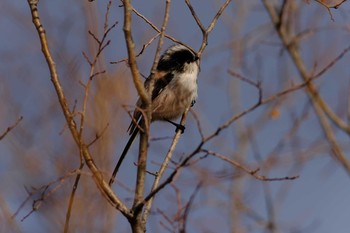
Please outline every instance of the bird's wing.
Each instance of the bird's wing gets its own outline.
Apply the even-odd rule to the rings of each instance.
[[[152,98],[152,102],[160,95],[166,86],[170,83],[174,76],[174,74],[170,73],[161,72],[157,72],[153,77],[154,80],[153,85]],[[127,131],[128,131],[130,135],[132,134],[139,123],[142,116],[142,115],[139,109],[143,107],[141,99],[139,98],[136,104],[136,108],[133,115],[133,118],[129,126]],[[147,91],[150,87],[150,83],[152,83],[150,78],[149,78],[145,81],[144,85]]]
[[[154,83],[154,87],[152,93],[152,101],[154,101],[161,93],[171,81],[174,77],[174,74],[172,73],[164,73],[159,77],[156,76]]]

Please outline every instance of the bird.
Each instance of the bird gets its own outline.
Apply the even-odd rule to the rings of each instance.
[[[183,134],[185,127],[172,121],[181,116],[189,106],[193,106],[195,103],[198,95],[197,92],[197,78],[200,70],[199,59],[196,52],[184,45],[179,44],[175,44],[166,49],[159,59],[155,72],[145,80],[144,85],[146,91],[152,90],[151,97],[152,104],[151,115],[151,122],[158,121],[166,121],[176,126],[176,131],[180,129]],[[116,175],[126,155],[134,140],[139,132],[141,123],[143,120],[141,110],[143,106],[141,98],[139,98],[136,103],[136,107],[134,111],[133,118],[128,128],[127,132],[129,132],[130,137],[116,165],[109,182],[110,187],[113,183]]]

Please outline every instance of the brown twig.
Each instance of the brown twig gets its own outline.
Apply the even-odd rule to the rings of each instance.
[[[177,144],[180,137],[180,132],[177,132],[174,137],[173,141],[163,162],[161,167],[157,174],[158,174],[155,179],[150,193],[146,197],[137,207],[141,209],[146,204],[143,216],[144,221],[146,221],[148,217],[150,209],[152,205],[154,196],[162,189],[168,184],[172,181],[178,170],[182,167],[187,164],[187,162],[196,154],[192,154],[188,157],[179,165],[175,169],[171,175],[161,184],[159,184],[161,178],[171,159],[174,150]],[[203,42],[200,51],[202,53],[207,43],[208,36],[214,27],[218,19],[226,8],[230,1],[228,0],[222,5],[218,11],[207,29],[205,29],[195,12],[192,6],[188,0],[185,1],[191,12],[198,25],[202,31],[203,35]],[[183,125],[186,121],[187,116],[189,109],[189,107],[183,115],[180,124]],[[152,27],[156,30],[156,26]],[[200,56],[200,53],[197,54]]]
[[[254,82],[247,78],[246,78],[243,76],[231,70],[228,70],[228,72],[231,76],[236,78],[258,89],[259,89],[261,85],[259,82]]]
[[[153,37],[145,44],[142,47],[140,51],[136,56],[137,57],[139,57],[152,42],[161,34],[159,33],[157,34]],[[117,64],[123,62],[128,62],[128,58],[125,58],[114,62],[110,62],[110,64]]]
[[[141,203],[139,208],[142,208],[145,203],[146,205],[144,210],[143,217],[144,221],[147,221],[154,198],[153,199],[154,195],[160,190],[156,191],[158,188],[159,190],[159,183],[171,159],[175,149],[177,145],[181,135],[181,131],[177,131],[170,146],[162,164],[153,182],[152,189],[151,187],[151,192],[148,196],[148,200],[147,198]],[[188,107],[181,118],[180,125],[184,125],[186,121],[188,113],[190,107]],[[154,192],[153,196],[151,193]],[[173,176],[171,179],[172,180]]]
[[[134,84],[137,91],[142,101],[142,102],[145,106],[149,106],[151,102],[151,100],[146,91],[143,84],[140,79],[139,76],[140,78],[139,70],[136,61],[135,49],[135,45],[133,41],[131,30],[131,15],[132,9],[133,9],[129,0],[125,0],[124,2],[123,0],[124,8],[124,24],[123,28],[128,54],[128,61],[130,68]]]
[[[105,127],[104,127],[100,133],[96,133],[95,137],[90,143],[89,142],[87,146],[89,147],[102,137],[102,136],[106,131],[109,126],[109,123],[107,123]]]
[[[93,178],[97,186],[105,197],[108,202],[114,207],[118,209],[122,214],[128,218],[132,218],[132,214],[126,206],[119,198],[110,188],[104,179],[100,171],[96,165],[92,157],[88,148],[80,136],[75,122],[72,114],[68,107],[68,103],[61,85],[59,77],[57,71],[56,66],[50,51],[46,34],[44,27],[41,22],[38,10],[37,8],[38,0],[28,0],[29,5],[33,23],[37,31],[40,41],[43,54],[49,68],[52,82],[54,86],[60,104],[69,129],[76,144],[80,150],[83,156],[86,163],[93,175]]]
[[[21,121],[23,120],[23,116],[20,116],[13,125],[9,126],[5,131],[6,132],[3,132],[0,136],[0,140],[1,140],[13,129],[17,126],[20,122]]]
[[[204,145],[213,139],[220,134],[223,130],[227,128],[231,125],[236,121],[246,115],[252,112],[259,107],[272,101],[281,96],[286,95],[295,91],[300,90],[304,87],[306,87],[310,80],[282,91],[264,99],[262,99],[262,90],[259,82],[256,85],[259,94],[257,102],[250,107],[243,111],[233,116],[224,123],[217,128],[214,132],[202,140],[192,152],[188,155],[176,166],[171,174],[161,183],[159,183],[160,176],[157,176],[158,180],[156,185],[153,187],[151,192],[147,195],[142,203],[140,203],[140,209],[144,205],[151,205],[147,202],[151,202],[156,194],[173,181],[173,179],[180,169],[188,165],[191,159],[197,154],[202,151]],[[298,176],[292,177],[269,178],[262,176],[258,178],[263,179],[269,181],[294,179]],[[253,174],[257,172],[258,170],[253,171],[249,170],[249,173],[253,175]],[[168,164],[163,162],[164,166],[166,167]],[[145,210],[149,209],[145,206]],[[168,154],[167,153],[166,160],[167,158]],[[320,77],[318,76],[313,78]],[[166,161],[170,161],[170,159]]]
[[[154,24],[143,15],[134,8],[133,7],[133,12],[139,17],[142,19],[153,28],[156,32],[160,33],[161,31],[161,30],[157,28]],[[165,32],[164,36],[169,39],[176,43],[178,43],[182,44],[182,43],[173,37],[169,35],[168,36]]]
[[[190,108],[190,113],[191,113],[196,122],[197,128],[202,140],[204,139],[204,135],[202,127],[200,122],[199,117],[195,111],[191,109]]]
[[[140,99],[145,109],[146,115],[143,120],[141,127],[145,130],[145,126],[150,124],[151,118],[151,97],[143,85],[140,79],[140,76],[136,61],[135,46],[133,41],[131,28],[132,12],[133,8],[129,0],[123,0],[124,10],[124,25],[123,29],[128,53],[128,60],[134,84],[135,87],[140,97]],[[142,201],[144,194],[146,171],[147,154],[149,134],[148,132],[140,132],[140,136],[139,151],[135,191],[133,205],[133,218],[128,220],[131,222],[131,227],[133,232],[145,232],[146,223],[142,221],[141,209],[134,208]]]
[[[332,21],[334,21],[334,19],[330,9],[330,7],[326,6],[328,5],[319,0],[314,0],[326,8],[329,14]]]
[[[346,157],[341,147],[337,142],[336,137],[332,128],[328,120],[329,119],[339,127],[340,127],[340,123],[335,116],[328,106],[320,96],[315,86],[312,82],[308,82],[306,86],[307,93],[312,102],[313,107],[321,125],[323,130],[323,132],[329,143],[334,156],[344,168],[350,176],[350,163]],[[290,43],[292,40],[292,35],[290,35],[284,27],[279,27],[280,24],[278,14],[276,9],[270,1],[264,0],[262,1],[280,38],[284,46],[288,52],[292,59],[298,71],[301,78],[306,82],[311,78],[306,69],[296,45]]]
[[[330,5],[330,6],[325,3],[321,0],[316,0],[314,1],[320,4],[326,8],[330,16],[332,21],[334,21],[334,19],[330,9],[338,9],[343,3],[347,1],[348,0],[342,0],[338,3],[333,5]]]
[[[71,212],[73,208],[73,205],[75,194],[77,190],[78,186],[81,176],[81,172],[85,164],[83,158],[82,154],[80,152],[80,165],[77,171],[78,171],[76,176],[69,200],[68,206],[66,214],[64,229],[64,233],[68,233],[70,220]]]
[[[299,176],[290,176],[271,178],[267,177],[263,175],[259,175],[257,174],[260,169],[258,168],[254,170],[252,170],[250,169],[238,162],[228,158],[225,156],[215,152],[209,150],[203,149],[201,151],[208,154],[212,155],[221,159],[231,164],[241,170],[249,174],[258,180],[265,181],[274,181],[293,180],[299,178]]]
[[[100,39],[93,33],[90,30],[88,31],[91,37],[95,40],[98,45],[98,48],[93,60],[93,61],[90,60],[87,55],[83,52],[84,58],[86,59],[90,66],[90,72],[87,84],[81,84],[84,86],[85,90],[82,110],[81,112],[80,125],[79,134],[81,138],[82,136],[84,127],[85,115],[87,107],[88,96],[93,78],[101,74],[105,73],[105,71],[103,71],[95,72],[95,68],[98,60],[101,54],[106,47],[110,44],[110,40],[109,39],[106,43],[105,41],[108,35],[111,31],[118,23],[119,22],[116,22],[111,26],[108,29],[108,13],[110,6],[109,4],[107,7],[107,11],[104,26],[105,24],[105,29],[101,39]]]
[[[93,39],[95,40],[98,45],[98,48],[93,60],[92,62],[84,52],[83,53],[84,57],[90,65],[90,72],[87,84],[80,82],[85,89],[83,101],[83,106],[82,110],[80,114],[80,123],[79,134],[80,140],[82,140],[85,123],[85,118],[87,107],[87,103],[90,89],[93,79],[97,76],[105,73],[105,71],[95,72],[95,68],[98,60],[101,54],[106,47],[110,44],[110,40],[105,41],[110,31],[116,26],[118,22],[116,22],[110,27],[108,27],[108,19],[109,11],[112,3],[113,2],[109,1],[106,12],[105,17],[104,28],[104,32],[100,40],[94,33],[89,30],[88,32]],[[64,232],[67,233],[69,230],[69,226],[70,218],[76,191],[78,187],[81,176],[80,172],[76,176],[72,189],[68,205],[65,222],[64,228]],[[80,162],[79,171],[82,171],[85,164],[84,161],[84,157],[82,152],[82,148],[80,146]],[[89,147],[98,140],[99,136],[96,135],[95,139],[86,146]],[[108,126],[108,123],[105,128],[105,130]]]
[[[107,5],[106,13],[105,13],[104,28],[104,33],[105,35],[108,30],[108,24],[109,14],[112,4],[112,0],[109,0],[108,4]]]
[[[39,198],[33,200],[32,206],[32,210],[24,216],[21,220],[22,221],[29,217],[32,213],[36,211],[40,208],[42,203],[62,186],[68,177],[72,176],[78,172],[77,170],[74,170],[46,184],[39,187],[40,188],[31,187],[31,190],[25,187],[26,191],[27,191],[28,197],[21,203],[19,207],[12,216],[12,218],[16,217],[17,216],[19,212],[34,195],[39,194]]]
[[[186,204],[184,212],[182,218],[182,224],[181,228],[179,232],[182,233],[186,233],[186,226],[189,213],[189,212],[192,207],[194,199],[197,194],[202,186],[203,182],[201,180],[196,186],[194,190],[189,199],[188,203]]]
[[[163,43],[165,34],[165,32],[168,22],[170,10],[170,0],[166,0],[165,12],[162,27],[160,33],[160,34],[157,47],[156,52],[151,70],[151,75],[155,73],[158,63],[160,57],[160,53],[162,48]],[[152,93],[153,89],[148,92]],[[152,84],[151,86],[153,86]]]
[[[158,208],[157,211],[166,221],[169,224],[173,227],[173,222],[162,210]],[[174,232],[174,230],[167,226],[161,221],[160,224],[165,229],[169,232],[172,233]]]
[[[200,48],[198,52],[198,56],[200,57],[208,43],[208,38],[210,33],[214,28],[217,22],[221,15],[224,11],[231,1],[232,0],[226,0],[219,9],[218,11],[207,28],[205,28],[197,15],[192,5],[191,6],[190,0],[185,0],[185,2],[189,9],[202,33],[202,43]]]

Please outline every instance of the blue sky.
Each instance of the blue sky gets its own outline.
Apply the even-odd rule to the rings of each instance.
[[[155,211],[160,209],[174,216],[176,209],[176,187],[181,190],[181,200],[186,203],[198,182],[204,179],[204,184],[194,202],[194,207],[189,216],[188,232],[231,232],[232,222],[230,208],[234,201],[230,192],[236,190],[248,211],[240,213],[239,220],[242,232],[268,232],[262,223],[269,219],[267,199],[272,200],[277,232],[290,232],[345,233],[349,230],[350,196],[349,176],[335,160],[325,139],[316,115],[304,90],[298,90],[260,107],[233,124],[205,147],[241,162],[252,168],[260,167],[262,176],[279,177],[300,175],[295,181],[262,182],[240,172],[225,162],[210,156],[183,170],[172,186],[167,187],[155,203]],[[57,102],[46,64],[41,54],[37,35],[31,20],[26,2],[7,1],[0,4],[0,42],[0,77],[2,81],[0,88],[0,129],[5,129],[20,115],[25,119],[0,142],[0,176],[2,212],[6,217],[5,205],[12,214],[27,196],[23,187],[41,186],[79,166],[79,156],[67,130],[60,134],[64,126],[64,119]],[[201,72],[199,76],[199,98],[193,109],[198,115],[205,135],[213,133],[215,129],[236,114],[252,106],[257,100],[258,94],[255,88],[229,75],[229,69],[253,81],[262,83],[263,99],[302,81],[294,65],[282,45],[260,0],[247,1],[233,1],[223,14],[209,38],[208,44],[201,60]],[[115,1],[110,16],[110,23],[120,22],[109,36],[111,44],[103,54],[99,68],[107,70],[107,74],[94,82],[88,106],[88,124],[86,138],[91,138],[109,122],[110,126],[107,132],[92,150],[98,164],[106,174],[110,173],[119,153],[127,140],[126,130],[129,119],[121,105],[132,105],[138,99],[125,63],[114,65],[109,63],[126,57],[126,51],[122,29],[122,10]],[[90,69],[82,56],[82,50],[92,57],[94,44],[87,31],[101,34],[107,1],[76,3],[65,1],[39,2],[39,10],[69,103],[72,108],[76,99],[80,105],[83,93],[79,80],[85,81]],[[345,3],[337,10],[332,10],[334,22],[325,8],[315,2],[295,1],[296,12],[292,16],[292,29],[296,34],[305,30],[312,30],[311,34],[301,40],[299,48],[308,71],[319,71],[349,45],[349,4]],[[21,222],[21,218],[27,214],[31,207],[29,202],[14,220],[21,232],[60,232],[73,179],[69,178],[57,193],[48,199],[39,210]],[[329,105],[342,119],[346,120],[350,71],[348,64],[350,54],[346,54],[339,62],[315,82],[321,95]],[[183,1],[172,1],[169,25],[167,33],[198,50],[201,40],[201,33]],[[97,206],[96,202],[103,200],[87,174],[77,197],[82,204],[92,200],[90,208],[82,212],[78,199],[76,211],[82,221],[89,221],[93,215],[89,212]],[[186,126],[186,133],[182,136],[174,156],[174,162],[188,154],[199,144],[200,138],[194,118],[190,116]],[[91,231],[100,232],[107,223],[122,228],[121,232],[129,232],[128,223],[105,203],[106,210],[98,210]],[[162,21],[164,4],[134,1],[134,6],[159,27]],[[139,18],[134,18],[133,33],[137,52],[154,35],[154,31]],[[222,1],[191,1],[204,25],[208,25]],[[132,188],[135,175],[133,164],[136,160],[137,145],[135,144],[121,169],[120,180]],[[170,142],[170,140],[151,141],[149,169],[156,170]],[[156,44],[152,44],[137,60],[141,73],[147,76],[153,59]],[[165,123],[155,123],[152,127],[152,137],[172,136],[173,128]],[[165,220],[159,214],[152,217],[148,226],[151,232],[165,232],[159,223]],[[332,125],[344,153],[348,155],[348,136]],[[117,187],[116,192],[129,203],[130,192]],[[8,226],[3,232],[16,232],[16,227]],[[279,114],[275,119],[270,113],[275,109]],[[75,225],[78,218],[72,221],[79,233],[83,229]],[[174,43],[166,39],[164,48]],[[120,232],[118,227],[106,232]],[[56,221],[44,216],[57,216]],[[263,221],[255,221],[257,215]],[[147,180],[150,187],[152,177]]]

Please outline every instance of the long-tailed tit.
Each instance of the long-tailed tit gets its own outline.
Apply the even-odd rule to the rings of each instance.
[[[182,45],[173,45],[164,52],[158,63],[155,73],[145,80],[144,86],[147,91],[152,90],[151,96],[152,100],[152,121],[160,120],[163,121],[167,121],[177,126],[177,130],[179,129],[183,131],[185,127],[170,121],[179,117],[183,114],[187,107],[191,106],[195,103],[197,96],[197,78],[199,70],[199,58],[192,50]],[[113,172],[109,185],[113,183],[120,166],[128,151],[131,145],[139,131],[139,127],[140,123],[143,119],[142,113],[139,109],[143,108],[141,99],[139,99],[136,104],[136,108],[133,115],[133,119],[128,129],[128,131],[131,136],[123,151]]]

